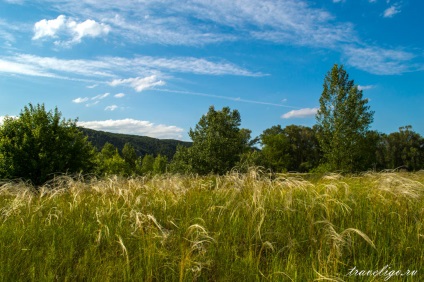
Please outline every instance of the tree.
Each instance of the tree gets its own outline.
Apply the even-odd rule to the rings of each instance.
[[[107,141],[98,155],[97,162],[97,168],[99,173],[103,175],[121,175],[126,173],[126,163],[124,159],[120,155],[117,148]]]
[[[122,150],[122,156],[125,162],[126,166],[126,173],[129,175],[134,174],[136,171],[136,167],[137,155],[134,147],[129,143],[125,143],[125,144]]]
[[[180,146],[174,158],[173,170],[180,170],[174,163],[180,163],[183,170],[189,170],[196,173],[203,174],[213,173],[222,174],[230,170],[239,162],[241,154],[247,151],[251,147],[250,136],[250,130],[244,129],[240,129],[241,120],[239,112],[236,110],[231,111],[227,106],[217,112],[212,105],[207,114],[202,116],[194,129],[190,129],[189,135],[193,142],[192,146],[185,150]]]
[[[293,125],[286,126],[284,129],[279,125],[265,130],[261,136],[261,142],[263,146],[262,151],[267,166],[275,171],[280,171],[284,170],[304,172],[309,170],[318,165],[320,158],[320,151],[318,142],[316,136],[315,131],[309,127]]]
[[[154,160],[153,167],[153,173],[156,174],[162,174],[166,172],[166,167],[168,163],[168,160],[166,156],[163,156],[159,154]]]
[[[362,151],[361,142],[365,137],[370,125],[373,120],[373,113],[368,105],[368,99],[364,99],[362,91],[355,85],[353,80],[349,80],[349,76],[342,66],[335,64],[332,69],[328,72],[324,80],[323,91],[319,101],[320,107],[316,115],[317,126],[318,130],[317,136],[326,161],[331,170],[353,171],[358,169],[358,164]]]
[[[0,169],[1,177],[10,178],[22,178],[30,180],[35,185],[40,185],[53,178],[55,173],[70,173],[91,172],[94,168],[94,162],[95,150],[91,144],[76,125],[76,120],[64,120],[57,108],[53,111],[46,112],[44,104],[35,106],[30,104],[21,111],[20,115],[16,118],[7,117],[0,129]]]
[[[393,168],[403,167],[409,170],[418,170],[424,168],[424,140],[421,135],[417,133],[412,130],[412,126],[405,126],[399,128],[399,132],[395,132],[390,134],[386,137],[386,149],[385,153],[386,161],[386,168],[395,169]]]
[[[262,152],[264,160],[266,166],[274,171],[279,172],[287,170],[290,165],[291,159],[289,154],[290,146],[289,141],[284,134],[281,126],[277,125],[265,130],[260,136],[262,145]]]
[[[147,174],[153,172],[154,158],[152,155],[148,154],[147,154],[143,157],[142,162],[141,171],[143,174]]]

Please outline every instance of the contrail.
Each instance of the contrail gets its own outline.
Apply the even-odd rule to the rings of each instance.
[[[267,102],[252,100],[244,99],[237,97],[220,96],[220,95],[209,94],[197,92],[183,91],[178,90],[162,89],[150,89],[150,91],[154,91],[172,93],[173,93],[196,96],[208,97],[239,102],[249,103],[256,104],[272,106],[278,107],[282,107],[294,109],[300,109],[299,107],[291,106],[280,104]]]

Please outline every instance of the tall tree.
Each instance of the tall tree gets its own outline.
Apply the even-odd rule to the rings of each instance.
[[[190,129],[189,134],[194,144],[183,153],[177,151],[174,159],[174,163],[173,167],[175,168],[175,163],[181,163],[184,170],[189,169],[194,172],[201,174],[215,173],[222,174],[233,168],[238,162],[242,153],[246,152],[250,147],[250,130],[240,128],[241,120],[239,112],[226,107],[219,111],[216,110],[212,105],[207,114],[202,116],[194,129]],[[179,150],[183,150],[180,146]]]
[[[362,91],[355,85],[353,80],[349,80],[349,76],[342,66],[335,64],[332,69],[328,72],[324,80],[323,91],[319,101],[320,107],[317,113],[316,118],[318,130],[318,139],[326,161],[331,170],[353,171],[358,169],[358,163],[362,154],[361,149],[361,142],[365,137],[373,120],[373,113],[368,105],[368,99],[364,99]]]
[[[76,125],[76,120],[69,120],[63,119],[61,114],[57,108],[53,111],[46,111],[45,106],[39,104],[35,106],[29,103],[21,112],[17,118],[6,118],[3,124],[0,128],[0,173],[0,177],[11,178],[22,178],[30,180],[34,185],[40,185],[53,177],[55,173],[70,173],[89,172],[93,170],[94,166],[94,162],[95,150],[80,131]]]

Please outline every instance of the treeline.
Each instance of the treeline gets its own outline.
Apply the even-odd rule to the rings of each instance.
[[[257,164],[270,168],[274,171],[294,171],[301,172],[320,171],[320,172],[328,170],[328,166],[324,161],[323,152],[319,144],[317,135],[319,128],[315,126],[311,128],[303,126],[291,125],[284,128],[278,125],[265,130],[261,136],[262,149],[260,153],[262,156]],[[405,126],[399,128],[398,132],[387,134],[381,133],[377,131],[368,131],[361,141],[360,151],[356,152],[358,156],[352,171],[365,171],[369,170],[380,171],[386,169],[404,169],[410,171],[416,171],[424,168],[424,140],[421,135],[413,131],[412,126]]]
[[[315,125],[311,128],[297,125],[290,125],[283,128],[277,125],[265,130],[259,137],[252,138],[250,129],[240,128],[241,122],[240,112],[226,107],[218,111],[212,106],[189,133],[192,143],[173,141],[161,143],[156,139],[148,140],[152,146],[146,151],[141,151],[140,146],[131,142],[122,143],[129,136],[111,136],[93,138],[95,131],[77,128],[76,121],[63,119],[59,110],[47,111],[43,105],[26,105],[17,118],[6,118],[0,128],[0,179],[24,178],[36,185],[40,185],[51,179],[58,173],[94,173],[100,176],[117,174],[126,176],[152,174],[171,173],[224,174],[233,169],[244,171],[253,166],[261,166],[274,172],[290,171],[305,172],[326,172],[330,171],[349,172],[402,168],[412,171],[424,169],[424,139],[409,126],[400,127],[399,132],[384,134],[369,129],[374,114],[368,106],[368,100],[363,98],[362,93],[350,78],[342,66],[334,65],[325,78]],[[91,133],[91,140],[97,140],[97,148],[89,141],[89,137],[83,133]],[[119,140],[114,145],[106,140]]]
[[[142,136],[125,134],[114,133],[99,131],[81,127],[80,129],[84,134],[88,136],[88,139],[96,149],[100,151],[106,143],[113,144],[121,153],[126,143],[131,144],[134,148],[137,155],[142,157],[146,155],[151,155],[155,156],[159,155],[166,156],[170,160],[172,159],[178,145],[187,146],[185,147],[191,146],[191,142],[187,142],[169,139],[159,139],[146,136]]]

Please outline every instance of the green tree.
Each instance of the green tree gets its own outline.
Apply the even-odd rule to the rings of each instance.
[[[412,126],[405,126],[399,128],[399,132],[395,132],[390,134],[386,137],[386,148],[385,152],[386,168],[395,169],[393,168],[403,167],[409,170],[418,170],[424,168],[424,140],[421,135],[417,133],[412,130]]]
[[[153,167],[153,173],[156,174],[162,174],[166,172],[166,168],[168,163],[168,160],[166,156],[163,156],[159,154],[154,160]]]
[[[62,119],[62,115],[57,108],[53,111],[46,111],[44,104],[34,106],[30,104],[21,111],[20,115],[16,118],[7,117],[0,129],[0,169],[1,177],[10,178],[22,178],[30,180],[35,185],[40,185],[53,178],[54,174],[59,173],[70,173],[91,172],[94,168],[95,150],[91,144],[76,125],[76,120],[70,120]]]
[[[282,127],[278,125],[265,130],[260,137],[262,146],[262,154],[264,158],[264,162],[266,166],[274,171],[279,172],[287,170],[290,165],[291,159],[289,152],[290,150],[290,144],[288,138],[284,134]]]
[[[318,132],[318,140],[328,166],[333,170],[353,171],[358,169],[362,149],[361,142],[365,137],[370,125],[373,120],[373,114],[368,105],[368,100],[363,98],[363,94],[349,77],[343,66],[339,67],[336,63],[332,69],[328,72],[324,80],[322,95],[319,100],[320,104],[316,117]]]
[[[129,175],[134,174],[136,171],[136,167],[137,155],[134,147],[129,143],[125,143],[125,144],[122,150],[122,156],[125,162],[126,166],[126,173]]]
[[[318,142],[316,136],[315,131],[309,127],[293,125],[286,126],[283,130],[280,125],[277,125],[265,130],[261,135],[261,142],[263,146],[262,151],[265,161],[266,166],[267,166],[275,171],[282,171],[284,170],[305,172],[317,166],[320,160],[320,151]]]
[[[153,172],[154,158],[152,155],[148,154],[147,154],[143,157],[142,161],[141,172],[144,174],[152,173]]]
[[[201,174],[215,173],[222,174],[233,168],[239,161],[241,155],[251,147],[250,136],[250,130],[244,129],[240,129],[241,120],[239,112],[236,110],[231,111],[227,106],[217,112],[212,105],[207,114],[202,116],[194,129],[190,129],[189,135],[193,142],[192,146],[185,150],[180,146],[174,158],[173,169],[180,170],[175,164],[177,163],[181,164],[184,171],[188,169],[193,172]],[[183,154],[180,150],[184,150]]]
[[[97,160],[97,166],[98,172],[102,175],[121,175],[126,174],[126,163],[124,159],[120,155],[117,148],[110,143],[106,142],[98,155]]]
[[[190,173],[194,171],[194,170],[191,165],[191,161],[190,152],[189,148],[186,147],[181,145],[178,145],[175,153],[171,162],[169,166],[170,171],[174,173]]]

